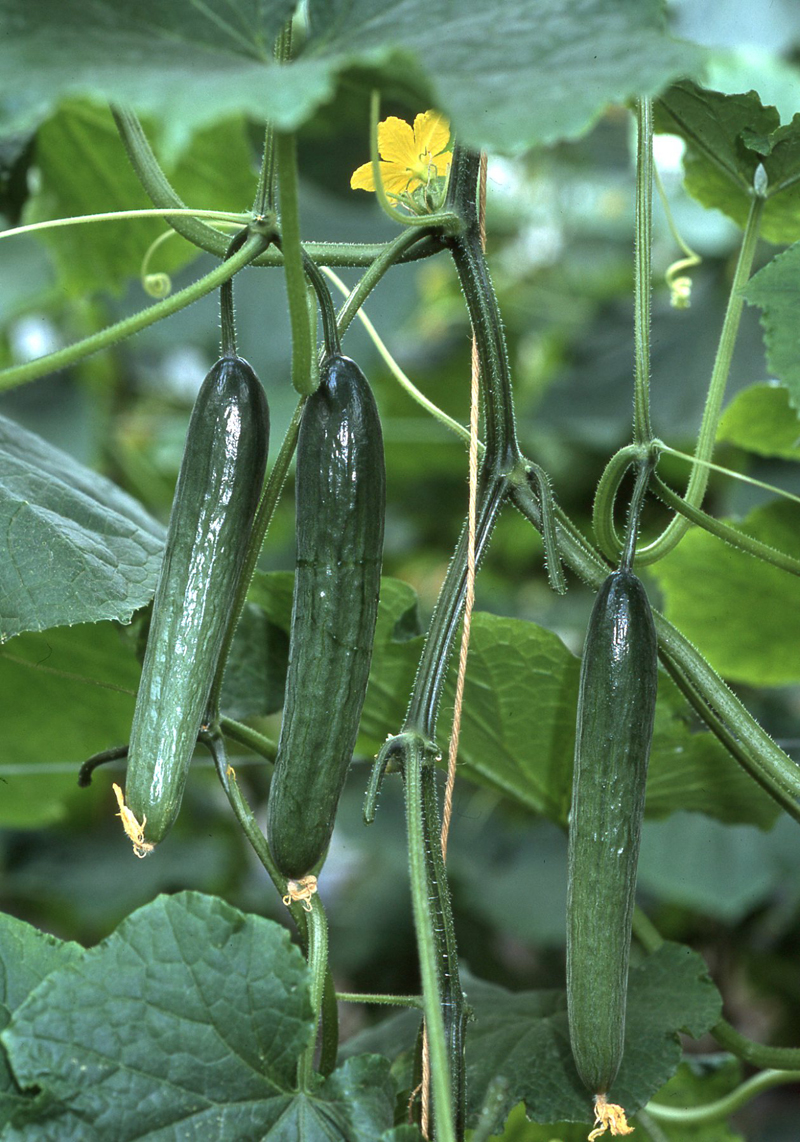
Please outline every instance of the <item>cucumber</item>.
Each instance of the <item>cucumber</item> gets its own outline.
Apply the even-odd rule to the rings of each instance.
[[[119,803],[123,823],[143,855],[164,838],[178,814],[189,767],[232,610],[264,479],[269,435],[269,417],[265,392],[249,363],[234,355],[219,359],[202,383],[192,413],[170,518],[163,562],[158,581],[132,726],[125,786],[125,808]]]
[[[281,873],[293,879],[303,878],[319,863],[328,848],[338,802],[352,757],[367,685],[378,606],[384,526],[385,476],[382,435],[377,408],[369,384],[355,361],[333,354],[322,363],[319,388],[307,399],[299,430],[296,479],[296,570],[284,710],[267,811],[267,836],[272,855]]]
[[[657,645],[652,613],[644,586],[630,569],[613,571],[600,588],[589,622],[580,677],[574,775],[569,830],[569,883],[567,909],[567,999],[572,1052],[580,1078],[601,1106],[622,1060],[631,927],[646,779],[657,695]]]

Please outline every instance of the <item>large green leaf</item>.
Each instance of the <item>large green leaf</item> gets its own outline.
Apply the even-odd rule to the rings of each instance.
[[[763,106],[756,92],[732,95],[703,89],[686,80],[670,88],[657,103],[655,129],[681,136],[687,145],[684,161],[687,190],[706,206],[719,209],[743,227],[750,209],[756,168],[762,164],[767,176],[767,200],[763,213],[760,234],[771,242],[785,244],[800,238],[800,116],[795,116],[791,124],[781,127],[777,109]]]
[[[168,114],[176,132],[246,109],[253,111],[274,88],[278,69],[271,66],[272,43],[296,5],[294,0],[241,0],[233,5],[224,0],[177,5],[148,0],[131,5],[118,0],[97,0],[89,6],[79,0],[41,0],[34,11],[22,0],[1,0],[0,15],[7,32],[0,46],[0,73],[5,78],[0,94],[0,124],[28,126],[43,116],[66,95],[89,95],[103,102],[110,99],[135,103],[138,108]],[[308,95],[321,97],[318,87]],[[198,82],[202,84],[202,98],[198,98]]]
[[[83,949],[71,942],[63,942],[50,935],[44,934],[19,919],[0,913],[0,1031],[6,1028],[14,1012],[49,973],[77,960],[83,953]],[[30,1104],[31,1096],[24,1094],[16,1082],[8,1065],[6,1052],[0,1046],[0,1131],[21,1110]]]
[[[294,0],[247,0],[234,6],[222,0],[176,7],[150,0],[131,6],[116,0],[39,0],[33,9],[25,0],[0,0],[0,15],[11,32],[0,41],[0,72],[7,84],[0,91],[0,129],[24,129],[67,95],[124,101],[167,120],[173,136],[238,112],[271,119],[285,130],[297,127],[333,95],[339,79],[351,84],[358,68],[418,105],[440,104],[468,142],[512,151],[537,143],[575,135],[586,129],[608,104],[659,90],[676,77],[696,73],[703,57],[700,49],[676,41],[665,32],[660,0],[584,0],[578,5],[565,5],[559,0],[466,0],[458,6],[447,0],[323,0],[311,4],[309,34],[299,60],[278,68],[271,59],[271,43],[294,8]],[[202,75],[202,98],[197,97],[197,76]]]
[[[42,634],[26,634],[0,650],[0,691],[3,695],[4,744],[0,767],[3,794],[0,800],[0,824],[28,827],[49,824],[64,817],[71,799],[88,796],[76,787],[79,763],[96,752],[128,740],[140,670],[131,641],[110,623],[53,629]]]
[[[800,303],[800,241],[774,258],[750,280],[744,291],[746,300],[762,309],[761,318],[769,368],[787,386],[791,405],[800,411],[800,357],[797,351],[797,314]]]
[[[753,385],[739,393],[725,410],[717,432],[717,439],[763,456],[777,457],[789,460],[800,460],[800,419],[790,403],[790,394],[786,388],[776,384],[763,383]]]
[[[306,965],[283,927],[259,917],[244,915],[216,898],[185,893],[158,899],[125,920],[114,934],[69,966],[51,973],[16,1011],[3,1037],[16,1079],[22,1088],[39,1087],[52,1102],[6,1135],[14,1140],[114,1138],[119,1141],[217,1138],[229,1141],[372,1142],[393,1124],[394,1092],[387,1060],[363,1055],[351,1059],[309,1092],[296,1092],[296,1061],[313,1032]]]
[[[719,672],[734,681],[757,685],[782,685],[800,681],[800,579],[738,550],[698,528],[686,535],[680,546],[651,569],[666,598],[665,614],[706,656]],[[746,533],[795,557],[800,557],[800,513],[796,505],[782,500],[754,510],[737,526]]]
[[[765,832],[746,825],[729,826],[693,813],[679,812],[665,821],[647,823],[643,832],[638,868],[638,886],[646,894],[654,894],[657,899],[692,909],[700,915],[730,924],[735,923],[779,897],[789,906],[791,901],[800,899],[800,886],[795,885],[793,871],[800,859],[800,830],[784,813],[771,831]]]
[[[11,421],[0,416],[0,639],[5,640],[22,632],[103,619],[129,621],[133,613],[152,599],[163,547],[163,529],[137,502],[110,482]]]
[[[585,1090],[575,1070],[569,1044],[565,992],[557,991],[510,992],[498,986],[472,979],[466,988],[476,1021],[470,1025],[467,1043],[468,1090],[473,1113],[479,1109],[490,1081],[499,1074],[507,1080],[507,1110],[522,1100],[531,1119],[542,1123],[591,1121],[591,1097]],[[684,946],[668,943],[630,970],[626,1022],[626,1051],[609,1096],[631,1114],[640,1108],[672,1076],[681,1058],[680,1031],[698,1038],[719,1020],[721,1000],[700,956]]]
[[[464,777],[494,789],[531,810],[565,825],[570,802],[575,722],[580,662],[555,634],[533,623],[477,612],[473,618],[459,751],[459,771]],[[775,808],[708,731],[698,731],[687,721],[685,704],[667,677],[662,675],[650,767],[646,813],[657,818],[679,809],[690,809],[729,821],[769,826],[775,820]],[[388,735],[400,729],[423,642],[417,632],[416,595],[407,584],[383,578],[370,679],[361,722],[360,750],[374,754]],[[256,576],[249,596],[276,625],[290,629],[292,576],[284,572]],[[441,744],[448,740],[454,700],[453,670],[444,693],[438,737]]]
[[[311,0],[312,37],[306,57],[335,61],[338,67],[367,64],[381,66],[396,82],[408,74],[424,76],[435,104],[448,113],[467,142],[508,151],[579,134],[589,127],[606,105],[638,95],[657,93],[672,76],[695,73],[701,58],[698,50],[665,34],[660,4],[654,0],[586,0],[569,6],[558,0],[469,0],[454,7],[452,0],[399,0],[391,5],[379,0]]]

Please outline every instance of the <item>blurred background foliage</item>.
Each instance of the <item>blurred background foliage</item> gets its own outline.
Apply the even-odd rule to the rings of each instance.
[[[629,440],[633,373],[632,318],[633,140],[631,115],[612,107],[585,137],[509,159],[489,158],[487,205],[488,255],[506,327],[523,448],[549,471],[560,504],[588,531],[594,488],[610,454]],[[732,1022],[757,1039],[796,1045],[800,1023],[800,895],[796,877],[800,841],[795,824],[783,819],[770,832],[681,812],[645,826],[640,872],[640,901],[665,936],[691,944],[705,955]],[[192,888],[219,894],[237,906],[283,920],[283,908],[239,833],[205,758],[199,758],[179,822],[156,859],[136,863],[112,811],[109,773],[98,774],[92,791],[73,791],[47,828],[5,828],[0,835],[2,908],[62,937],[93,944],[156,892]],[[109,352],[0,397],[0,411],[108,476],[166,521],[193,395],[218,351],[217,300],[210,296]],[[450,857],[460,949],[472,972],[515,988],[563,986],[566,843],[563,831],[493,792],[462,781],[458,784]],[[4,242],[0,264],[0,364],[23,360],[90,333],[148,303],[137,276],[142,257],[164,224],[150,221],[104,227],[101,241],[82,228],[57,239]],[[332,969],[341,989],[404,992],[416,987],[415,951],[409,911],[401,792],[396,778],[388,781],[376,825],[365,831],[359,816],[367,766],[354,765],[322,883],[330,916]],[[681,141],[660,135],[655,157],[678,229],[704,259],[694,273],[690,309],[673,310],[663,274],[680,254],[655,200],[652,400],[655,431],[676,448],[691,452],[738,249],[739,230],[722,214],[704,209],[682,190]],[[406,581],[418,592],[423,623],[430,613],[467,506],[466,449],[399,389],[357,322],[343,343],[374,384],[384,425],[388,475],[385,573]],[[0,188],[6,223],[146,204],[104,110],[73,101],[49,119],[35,140],[20,140],[0,152]],[[455,273],[444,256],[392,270],[365,307],[400,364],[431,399],[460,421],[468,420],[469,328]],[[670,6],[676,32],[715,48],[707,83],[721,91],[757,90],[788,121],[800,107],[800,16],[790,0],[763,6],[743,0],[683,0]],[[305,239],[379,241],[395,232],[370,196],[349,190],[349,174],[367,156],[366,96],[354,90],[317,114],[300,132],[301,215]],[[579,653],[592,598],[574,579],[565,598],[554,597],[543,574],[541,544],[526,522],[509,511],[501,520],[476,588],[478,608],[546,625]],[[252,197],[261,138],[258,124],[238,119],[200,133],[172,155],[159,147],[159,124],[148,124],[168,172],[192,205],[246,210]],[[241,352],[254,365],[269,394],[275,442],[294,408],[284,287],[279,271],[249,269],[236,277],[235,295]],[[789,752],[800,758],[800,698],[796,685],[756,690],[741,682],[739,692]],[[718,462],[800,493],[797,459],[742,449],[733,431],[720,443]],[[739,336],[728,397],[769,378],[756,309],[747,307]],[[740,1117],[743,1137],[787,1141],[798,1135],[785,1090],[764,1097]],[[41,743],[41,768],[29,768],[25,794],[34,802],[73,782],[50,723]],[[770,496],[714,473],[707,508],[715,514],[739,519]],[[151,269],[169,271],[176,289],[213,264],[175,236],[157,250]],[[290,486],[270,530],[261,565],[264,570],[292,569],[293,505]],[[263,803],[269,780],[262,767],[238,760],[254,801]],[[14,770],[15,741],[5,733],[0,764],[0,796]],[[348,1005],[342,1021],[350,1034],[371,1023],[374,1013]],[[132,654],[142,618],[109,635]],[[687,474],[682,462],[666,458],[661,470],[679,487]],[[546,1137],[521,1121],[505,1135],[519,1142]],[[757,631],[762,600],[751,597],[742,615]],[[421,108],[386,103],[382,110],[409,118]],[[658,572],[647,579],[656,602],[665,579]],[[644,526],[655,529],[664,517],[651,505]],[[775,253],[762,242],[756,269]],[[67,176],[81,162],[80,187]],[[796,668],[778,679],[798,681]]]

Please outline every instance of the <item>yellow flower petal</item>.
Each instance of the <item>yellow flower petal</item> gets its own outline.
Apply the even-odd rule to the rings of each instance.
[[[420,157],[429,152],[434,156],[438,155],[447,145],[450,135],[450,128],[449,121],[439,113],[433,110],[429,110],[416,116],[413,129],[416,156]]]
[[[375,186],[373,174],[372,163],[367,162],[356,169],[351,177],[350,183],[351,189],[362,189],[366,191],[375,191]]]
[[[382,184],[387,192],[396,194],[405,191],[410,177],[409,172],[392,163],[381,161],[379,163]],[[360,189],[371,192],[375,192],[372,163],[368,162],[360,166],[351,177],[350,185],[352,189]]]
[[[378,127],[378,145],[380,156],[388,162],[397,164],[404,169],[414,164],[418,158],[414,133],[409,123],[397,117],[392,116],[381,122]]]

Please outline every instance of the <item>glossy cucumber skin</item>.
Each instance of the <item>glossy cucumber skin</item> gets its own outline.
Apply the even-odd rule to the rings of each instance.
[[[578,1073],[589,1092],[607,1093],[618,1071],[623,1051],[629,954],[638,857],[657,690],[657,640],[650,605],[642,583],[630,570],[612,572],[600,589],[589,622],[580,679],[572,801],[569,834],[569,882],[567,909],[567,993],[571,1046]]]
[[[309,873],[327,851],[339,799],[353,753],[367,685],[378,606],[384,529],[385,475],[382,436],[377,406],[366,378],[353,360],[334,354],[323,363],[319,388],[309,397],[303,413],[297,448],[296,505],[296,568],[285,703],[267,814],[267,836],[275,863],[287,877],[299,878]]]
[[[180,807],[189,765],[203,719],[221,648],[230,618],[264,478],[269,438],[269,416],[265,392],[252,368],[241,358],[223,357],[213,366],[199,390],[191,416],[167,534],[164,557],[156,589],[151,622],[133,720],[124,793],[127,805],[144,826],[144,840],[152,845],[161,841],[172,825]]]

